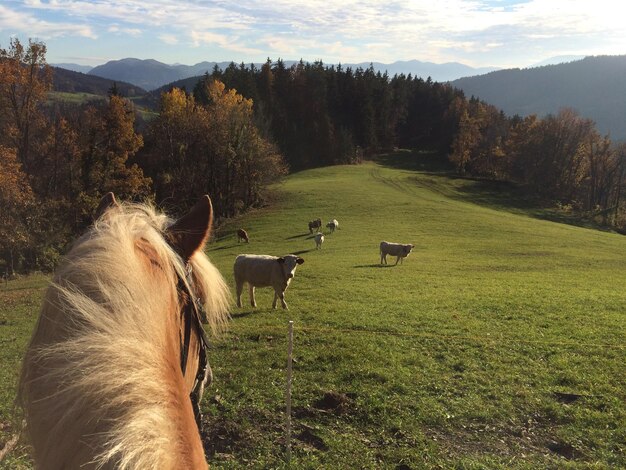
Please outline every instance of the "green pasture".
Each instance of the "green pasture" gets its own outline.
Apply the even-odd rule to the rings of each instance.
[[[58,92],[54,91],[48,93],[48,102],[53,103],[55,102],[68,103],[76,105],[82,104],[94,101],[102,101],[106,98],[103,96],[89,93],[81,92]]]
[[[233,306],[229,332],[213,342],[210,358],[215,380],[205,392],[203,434],[212,468],[287,468],[283,443],[288,320],[294,320],[293,420],[291,468],[343,468],[574,469],[626,468],[626,237],[617,234],[555,222],[558,214],[543,211],[485,182],[455,178],[430,166],[426,155],[402,153],[359,165],[324,168],[297,173],[274,187],[268,206],[221,225],[207,252],[233,288],[232,264],[237,254],[298,254],[305,259],[286,295],[290,310],[271,310],[272,290],[257,289],[257,309],[250,308],[246,289],[241,310]],[[2,371],[0,411],[0,437],[6,441],[17,425],[11,405],[20,357],[34,322],[46,279],[35,275],[0,288],[0,320]],[[381,240],[416,244],[413,252],[400,266],[380,267],[378,247]],[[306,222],[316,218],[339,220],[340,230],[327,235],[322,250],[316,250]],[[11,468],[28,467],[24,446],[18,445],[5,462]],[[238,244],[234,232],[241,227],[249,231],[250,245]]]

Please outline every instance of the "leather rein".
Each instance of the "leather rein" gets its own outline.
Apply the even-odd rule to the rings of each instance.
[[[193,295],[189,287],[192,281],[191,275],[192,271],[191,265],[187,263],[186,270],[186,282],[178,274],[178,282],[177,289],[180,302],[185,305],[181,312],[181,322],[184,326],[184,331],[180,340],[181,362],[181,368],[183,376],[185,376],[190,346],[191,330],[194,329],[198,337],[199,345],[199,362],[198,367],[190,397],[197,426],[200,430],[200,407],[199,409],[200,395],[207,370],[209,366],[207,357],[209,345],[209,342],[201,322],[206,318],[206,313],[200,299]]]

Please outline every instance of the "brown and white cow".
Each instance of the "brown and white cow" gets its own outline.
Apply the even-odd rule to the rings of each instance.
[[[326,226],[329,230],[331,234],[332,233],[339,227],[339,222],[335,219],[332,220],[326,224]]]
[[[322,222],[320,218],[317,219],[312,221],[310,221],[308,222],[308,226],[310,233],[313,233],[313,231],[315,228],[318,232],[321,231],[322,226]]]
[[[247,243],[249,243],[249,237],[247,233],[244,229],[238,229],[237,231],[237,235],[238,243],[242,241],[242,240],[246,242]]]

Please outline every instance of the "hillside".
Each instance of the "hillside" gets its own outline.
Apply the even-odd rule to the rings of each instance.
[[[76,93],[87,93],[97,95],[106,95],[115,82],[120,95],[127,97],[131,97],[144,95],[146,91],[137,85],[90,75],[61,68],[57,67],[52,67],[53,71],[53,91],[57,92]]]
[[[293,434],[291,468],[479,468],[502,469],[559,468],[625,468],[626,408],[626,377],[623,360],[626,341],[626,249],[623,236],[547,221],[547,215],[513,199],[495,199],[488,183],[449,176],[422,155],[403,153],[360,165],[329,167],[295,173],[273,187],[272,204],[222,224],[207,252],[232,288],[234,258],[241,253],[278,254],[296,253],[305,258],[285,296],[291,310],[271,310],[271,290],[257,289],[257,309],[250,308],[245,288],[242,308],[232,308],[230,332],[211,342],[210,359],[215,381],[205,392],[202,434],[211,468],[284,468],[284,397],[287,321],[294,320]],[[9,433],[15,380],[22,352],[35,319],[46,279],[37,276],[13,282],[0,291],[0,324],[6,341],[1,351],[0,410],[0,441]],[[378,247],[381,240],[415,243],[415,250],[400,266],[380,267]],[[317,251],[307,229],[307,220],[337,218],[341,227]],[[10,468],[29,468],[24,447],[18,447],[5,464]],[[245,227],[252,241],[238,245],[234,231]]]
[[[453,81],[452,85],[464,91],[468,97],[473,95],[501,109],[509,115],[518,114],[522,116],[533,114],[543,116],[549,113],[556,114],[562,107],[569,107],[578,111],[581,116],[594,119],[600,132],[610,133],[613,140],[626,140],[626,55],[624,56],[599,56],[562,64],[525,69],[512,69],[493,72],[485,75],[464,78]]]

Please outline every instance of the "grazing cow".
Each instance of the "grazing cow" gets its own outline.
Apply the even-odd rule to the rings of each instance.
[[[316,249],[320,249],[322,248],[322,244],[324,241],[324,235],[321,233],[317,233],[315,236]]]
[[[241,296],[244,283],[249,283],[250,300],[252,307],[257,307],[254,292],[255,287],[273,287],[275,294],[272,307],[276,309],[277,301],[280,297],[283,309],[288,309],[285,299],[285,291],[293,278],[298,264],[304,264],[304,259],[294,255],[288,255],[279,257],[264,255],[244,254],[237,256],[234,265],[234,274],[236,286],[237,298],[237,306],[241,307]]]
[[[408,256],[414,247],[414,245],[410,244],[400,244],[383,241],[380,244],[381,264],[387,264],[387,260],[386,256],[389,255],[397,257],[395,265],[397,265],[399,260],[401,263],[403,259]]]
[[[237,231],[237,235],[238,243],[242,241],[243,240],[247,243],[249,243],[249,237],[246,231],[242,229],[238,229]]]
[[[309,229],[310,233],[313,233],[313,229],[315,229],[319,232],[320,230],[321,232],[322,222],[320,218],[317,219],[312,221],[311,220],[308,224]]]
[[[326,227],[329,228],[329,229],[331,233],[335,231],[335,229],[337,229],[339,225],[338,221],[335,219],[332,220],[326,224]]]

